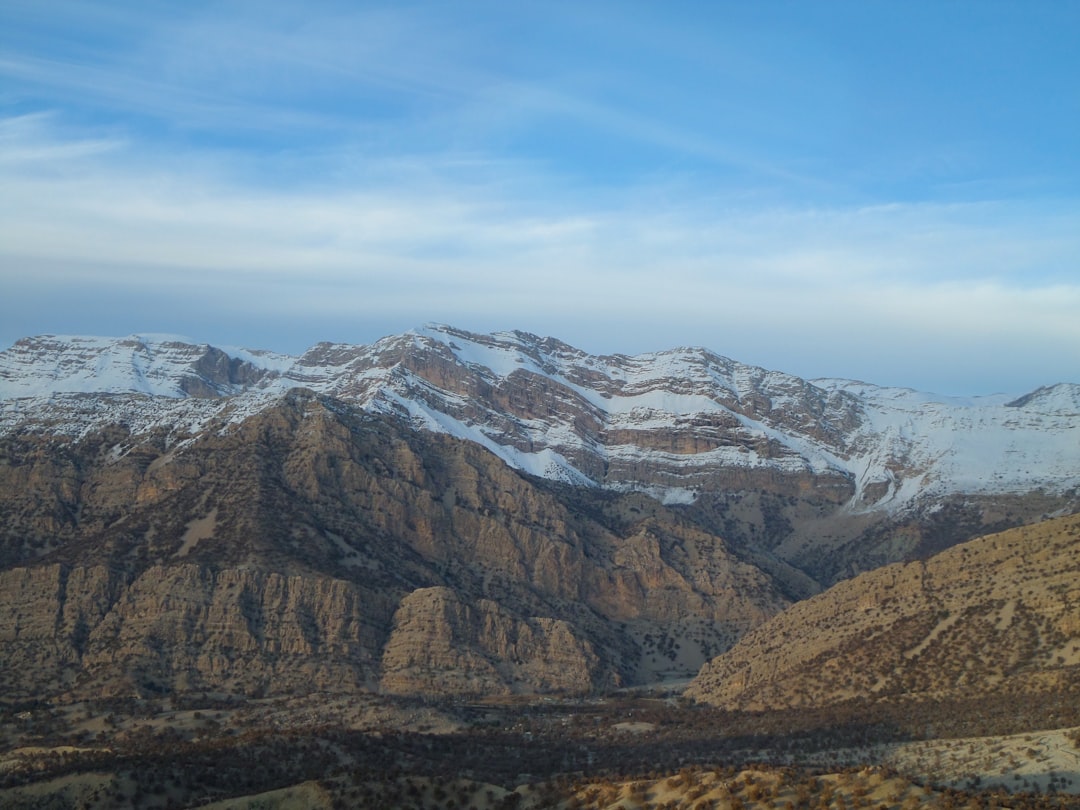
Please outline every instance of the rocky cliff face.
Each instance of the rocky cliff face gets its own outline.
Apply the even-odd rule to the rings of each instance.
[[[290,690],[303,683],[329,688],[498,693],[544,690],[576,691],[689,676],[704,662],[791,603],[858,571],[939,550],[989,527],[1013,525],[1075,506],[1080,460],[1080,388],[1061,384],[1021,397],[960,402],[839,380],[809,381],[744,365],[701,349],[681,349],[636,357],[594,357],[555,340],[517,332],[486,336],[432,326],[365,346],[320,344],[300,357],[210,347],[162,337],[26,339],[0,355],[0,626],[9,628],[3,679],[14,695],[38,690],[229,689],[252,693]]]
[[[312,688],[331,691],[371,687],[377,682],[377,656],[384,634],[385,617],[360,589],[347,582],[323,577],[286,576],[248,569],[211,570],[196,565],[152,566],[127,583],[103,566],[69,568],[53,565],[0,572],[0,613],[7,622],[0,632],[3,693],[10,698],[70,690],[89,697],[204,690],[257,694]]]
[[[382,659],[382,690],[402,694],[510,694],[516,690],[579,693],[622,684],[622,675],[610,660],[603,663],[589,641],[570,621],[548,617],[522,617],[489,598],[466,602],[452,589],[445,587],[418,588],[401,600]]]
[[[521,475],[475,444],[436,434],[403,431],[396,422],[342,406],[338,401],[297,390],[246,420],[171,446],[152,437],[142,443],[124,429],[75,439],[26,435],[7,440],[0,472],[0,505],[13,520],[3,531],[9,567],[0,574],[0,625],[7,628],[1,653],[5,693],[13,696],[72,690],[82,695],[203,689],[261,694],[305,688],[496,694],[535,691],[579,692],[656,678],[661,669],[641,664],[663,643],[685,645],[685,656],[663,659],[672,674],[691,675],[700,662],[788,604],[770,575],[738,557],[720,540],[644,495],[571,490]]]
[[[895,511],[927,495],[1067,489],[1075,484],[1080,386],[1060,383],[1017,398],[1001,396],[962,400],[841,380],[808,380],[739,363],[702,349],[680,349],[637,356],[592,356],[558,341],[518,332],[483,336],[436,325],[365,346],[319,344],[298,358],[240,349],[230,355],[217,348],[150,336],[121,339],[40,337],[23,340],[0,355],[0,432],[31,428],[70,433],[122,421],[135,433],[204,426],[216,419],[238,422],[289,390],[300,386],[368,410],[480,443],[514,467],[547,477],[623,490],[639,489],[686,501],[704,493],[729,490],[741,481],[794,494],[814,488],[855,510]],[[187,397],[183,418],[161,400]],[[112,397],[91,409],[77,394]],[[129,401],[133,394],[150,396],[153,403]],[[216,409],[198,398],[219,399]]]
[[[827,705],[855,698],[916,700],[998,695],[1075,687],[1080,679],[1080,518],[1070,516],[981,538],[947,550],[926,561],[893,565],[853,578],[793,607],[745,636],[733,648],[704,667],[688,694],[721,707],[753,709]]]

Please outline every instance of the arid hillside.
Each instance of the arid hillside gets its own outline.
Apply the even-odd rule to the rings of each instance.
[[[743,638],[736,646],[705,666],[687,694],[720,707],[754,709],[828,705],[859,698],[905,701],[996,695],[1007,701],[1009,694],[1076,690],[1080,676],[1080,516],[1072,515],[976,539],[923,561],[892,565],[853,578],[793,607]]]

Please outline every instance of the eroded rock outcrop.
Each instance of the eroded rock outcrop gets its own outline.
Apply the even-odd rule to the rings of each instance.
[[[415,590],[403,600],[394,618],[393,628],[382,658],[382,687],[386,692],[410,694],[504,694],[533,691],[583,693],[602,685],[618,685],[621,677],[609,666],[604,668],[591,643],[568,621],[546,617],[521,617],[488,598],[467,604],[453,591],[442,586]]]
[[[658,670],[640,666],[646,656],[664,655],[671,675],[691,675],[701,660],[785,607],[788,601],[767,573],[736,555],[721,541],[644,495],[570,490],[521,475],[479,446],[444,436],[406,431],[390,420],[353,411],[309,392],[298,391],[228,430],[202,434],[179,448],[135,443],[129,433],[91,434],[74,443],[34,438],[0,477],[49,480],[56,458],[67,458],[73,477],[33,490],[63,502],[70,515],[70,535],[32,562],[1,572],[0,627],[5,627],[3,686],[12,696],[64,692],[99,695],[196,690],[278,693],[303,688],[431,693],[583,692],[655,678]],[[33,518],[32,500],[23,492],[21,506]]]
[[[333,690],[369,687],[376,683],[378,653],[384,640],[385,615],[380,615],[379,600],[367,598],[356,586],[340,580],[231,569],[215,572],[194,565],[154,566],[126,584],[102,566],[69,569],[56,565],[0,572],[0,613],[8,622],[0,633],[0,668],[5,694],[14,697],[46,693],[65,687],[82,693],[106,695],[134,691],[223,690],[246,693],[285,692],[304,687]]]

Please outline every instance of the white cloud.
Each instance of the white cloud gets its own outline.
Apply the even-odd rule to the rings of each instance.
[[[32,297],[61,283],[102,296],[202,295],[222,313],[327,323],[372,319],[406,328],[428,319],[484,328],[520,327],[558,335],[592,350],[634,352],[693,342],[754,362],[808,374],[844,374],[889,383],[935,379],[970,386],[1022,378],[1014,369],[993,371],[1004,362],[1027,365],[1023,372],[1076,378],[1080,362],[1080,286],[1072,272],[1080,250],[1076,207],[1003,202],[964,205],[902,204],[856,208],[751,207],[693,185],[641,187],[620,194],[587,193],[538,174],[530,164],[504,161],[471,174],[457,171],[453,154],[385,163],[366,185],[350,173],[340,185],[276,187],[251,182],[252,166],[234,173],[224,151],[215,156],[153,153],[111,136],[69,137],[46,115],[7,120],[0,129],[0,277],[8,284],[31,268],[36,275],[17,286]],[[172,323],[160,327],[189,333],[198,331]],[[134,331],[105,325],[97,332]],[[330,336],[311,333],[309,343]]]

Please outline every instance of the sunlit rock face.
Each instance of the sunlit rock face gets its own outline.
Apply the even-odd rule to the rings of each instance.
[[[304,688],[469,694],[581,692],[693,675],[701,664],[792,603],[860,571],[936,551],[982,532],[1074,508],[1080,473],[1080,395],[1076,386],[1058,385],[1020,397],[958,401],[846,381],[810,381],[741,364],[700,349],[596,358],[553,339],[516,332],[484,336],[436,326],[360,346],[321,343],[300,357],[191,344],[171,337],[27,338],[0,355],[0,678],[10,695],[70,691],[82,694],[198,689],[263,694]]]

